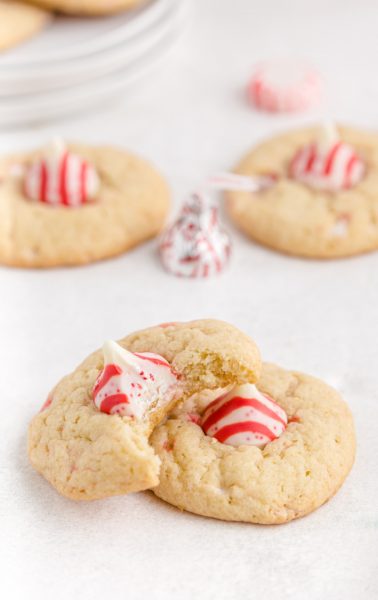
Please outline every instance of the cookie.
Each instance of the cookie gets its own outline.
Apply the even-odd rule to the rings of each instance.
[[[151,437],[151,443],[161,461],[159,484],[153,491],[160,498],[183,510],[218,519],[265,524],[279,524],[306,515],[331,498],[343,483],[353,464],[355,452],[355,434],[351,413],[336,391],[321,381],[305,374],[288,371],[270,364],[263,364],[262,373],[256,387],[275,401],[288,417],[286,429],[276,438],[261,447],[243,444],[236,447],[220,442],[215,438],[205,434],[199,423],[209,402],[214,396],[208,393],[188,401],[173,412],[165,423],[156,428]]]
[[[0,0],[0,51],[6,50],[23,42],[38,33],[50,21],[50,14],[42,9],[19,2],[15,1]]]
[[[0,161],[0,263],[22,267],[48,267],[83,264],[117,255],[157,235],[163,227],[170,205],[168,186],[161,175],[147,162],[125,151],[109,147],[91,147],[83,145],[68,145],[71,161],[67,163],[67,153],[61,156],[62,169],[71,168],[74,181],[65,182],[63,177],[53,177],[57,172],[55,163],[51,165],[51,193],[48,193],[47,168],[45,164],[55,158],[50,150],[47,159],[44,151],[21,156],[9,157]],[[92,177],[87,186],[86,196],[82,194],[84,172]],[[33,195],[33,186],[38,188],[38,173],[41,179],[39,202]],[[69,193],[77,188],[81,190],[80,194]],[[92,179],[96,173],[96,181]]]
[[[230,216],[242,231],[259,243],[284,253],[313,258],[332,258],[349,256],[378,249],[378,135],[343,127],[336,128],[341,141],[353,148],[364,163],[365,170],[361,178],[355,185],[331,191],[317,188],[295,178],[290,171],[293,159],[302,148],[310,145],[319,136],[320,128],[314,127],[284,134],[267,141],[250,152],[235,169],[239,174],[253,176],[274,173],[277,179],[275,185],[256,193],[234,191],[227,193],[227,206]],[[308,169],[313,158],[309,156]]]
[[[202,320],[188,323],[165,324],[131,334],[120,341],[119,345],[143,359],[143,353],[153,353],[169,364],[177,379],[177,398],[161,398],[157,412],[153,406],[140,418],[134,418],[128,413],[112,413],[109,402],[112,393],[116,395],[123,392],[117,379],[113,390],[101,395],[102,383],[111,385],[111,377],[117,370],[105,372],[103,352],[98,351],[89,356],[75,371],[61,380],[54,389],[39,414],[32,420],[29,431],[29,456],[32,464],[61,494],[74,499],[91,500],[155,487],[159,482],[160,460],[149,443],[149,436],[153,428],[159,424],[178,398],[185,398],[204,389],[212,389],[257,380],[261,365],[258,349],[250,338],[229,324],[214,320]],[[158,381],[157,394],[166,394]],[[133,387],[138,388],[138,377]]]
[[[30,2],[46,9],[73,15],[86,15],[91,16],[112,14],[133,8],[143,3],[146,0],[28,0]]]

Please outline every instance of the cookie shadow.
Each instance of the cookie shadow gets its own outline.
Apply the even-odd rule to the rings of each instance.
[[[27,451],[27,441],[26,436],[17,440],[12,455],[11,466],[16,474],[16,480],[15,484],[17,496],[21,499],[21,507],[27,519],[44,524],[48,527],[49,522],[54,524],[54,527],[61,527],[65,529],[68,521],[74,522],[84,530],[94,526],[101,520],[111,519],[115,510],[120,518],[128,516],[130,509],[130,503],[126,500],[132,496],[119,496],[95,500],[74,500],[61,495],[48,481],[33,468],[29,461]]]
[[[90,501],[80,501],[67,498],[58,493],[55,489],[43,476],[36,472],[28,460],[26,435],[17,439],[11,455],[11,468],[15,474],[14,491],[12,488],[12,496],[17,498],[18,502],[27,518],[34,522],[46,524],[53,523],[55,527],[66,529],[67,521],[73,521],[85,530],[96,525],[101,520],[111,519],[115,511],[119,519],[128,518],[130,513],[130,508],[139,510],[131,501],[135,494],[125,495]],[[226,521],[216,518],[195,514],[176,507],[157,497],[151,489],[139,494],[143,501],[140,510],[145,510],[146,507],[156,511],[157,516],[166,519],[185,519],[187,524],[206,524],[206,528],[227,528],[231,533],[246,527],[276,529],[277,525],[268,525],[231,521]],[[279,528],[290,524],[282,523]]]
[[[175,519],[177,515],[182,519],[184,518],[194,523],[205,522],[207,527],[211,526],[218,527],[227,528],[233,531],[247,527],[252,528],[270,528],[274,529],[278,525],[270,525],[237,521],[231,521],[223,520],[219,518],[206,516],[190,512],[172,505],[154,494],[152,490],[148,490],[144,494],[148,499],[151,506],[155,506],[160,510],[164,510],[167,515],[172,515]],[[289,523],[283,523],[278,526],[283,527]]]

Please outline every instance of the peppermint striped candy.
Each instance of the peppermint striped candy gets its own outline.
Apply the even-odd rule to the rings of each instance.
[[[274,173],[269,173],[262,175],[255,175],[251,176],[226,172],[222,173],[219,173],[208,179],[207,186],[214,189],[227,190],[248,191],[253,193],[256,192],[260,192],[270,188],[277,183],[278,178]]]
[[[353,187],[361,180],[365,172],[365,165],[352,146],[339,140],[332,143],[325,148],[321,144],[313,143],[300,148],[291,162],[289,168],[289,176],[313,188],[327,191],[336,191]]]
[[[262,393],[253,384],[244,384],[234,388],[229,392],[210,403],[202,416],[201,426],[206,435],[213,437],[222,443],[234,446],[247,445],[253,445],[261,448],[281,435],[286,428],[288,420],[285,411],[267,395]]]
[[[288,61],[271,61],[262,63],[257,66],[249,84],[248,91],[249,98],[258,109],[274,112],[293,112],[303,110],[320,101],[323,86],[321,77],[314,68],[303,63]]]
[[[99,180],[96,170],[85,160],[76,154],[70,152],[60,144],[50,150],[47,156],[39,159],[27,166],[24,177],[24,193],[28,199],[55,206],[78,207],[95,198],[99,188]]]
[[[224,231],[219,222],[218,207],[213,204],[202,194],[196,193],[184,205],[176,222],[163,235],[159,248],[160,256],[164,267],[175,276],[196,278],[207,277],[220,273],[228,262],[231,250],[231,243],[228,234]]]
[[[177,378],[168,362],[162,356],[152,353],[130,353],[114,341],[109,341],[104,344],[103,350],[104,356],[104,367],[97,378],[93,391],[93,402],[99,410],[108,414],[117,414],[142,420],[148,412],[171,400],[176,390]]]

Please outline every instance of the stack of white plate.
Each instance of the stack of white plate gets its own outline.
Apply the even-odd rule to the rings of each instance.
[[[164,58],[178,37],[186,19],[186,0],[150,0],[139,9],[111,17],[85,19],[57,17],[44,32],[26,44],[0,55],[0,126],[18,126],[65,116],[118,96],[125,88],[147,73]]]

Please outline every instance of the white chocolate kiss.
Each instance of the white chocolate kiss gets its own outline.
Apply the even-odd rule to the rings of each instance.
[[[289,168],[289,172],[292,177],[314,189],[329,191],[337,191],[350,188],[358,184],[365,174],[366,168],[365,163],[350,144],[341,141],[336,128],[333,123],[325,123],[320,130],[315,141],[300,148],[294,156]]]
[[[253,445],[261,448],[281,435],[286,428],[288,420],[285,411],[272,399],[258,390],[254,384],[244,384],[233,388],[227,393],[219,397],[209,404],[201,418],[201,425],[206,435],[213,437],[222,443],[238,447],[242,445]]]
[[[79,206],[95,198],[99,190],[100,182],[96,169],[80,156],[67,150],[65,143],[62,139],[56,137],[47,147],[43,157],[35,161],[25,169],[24,178],[24,189],[27,197],[31,200],[44,202],[51,205],[59,205],[64,204],[71,207]]]
[[[178,218],[174,224],[164,232],[160,245],[160,256],[165,269],[177,276],[192,277],[208,277],[221,272],[228,261],[230,255],[231,245],[229,237],[219,222],[218,206],[212,203],[207,196],[201,193],[197,193],[192,195],[184,205]]]
[[[152,353],[131,353],[113,341],[106,341],[103,347],[104,361],[104,367],[97,380],[93,390],[93,399],[96,406],[100,411],[110,414],[116,414],[142,419],[150,412],[170,402],[177,391],[178,380],[169,363],[162,356]]]
[[[338,142],[340,138],[336,127],[333,121],[325,121],[322,125],[319,132],[318,136],[317,145],[320,152],[325,153],[329,150],[328,149]]]

